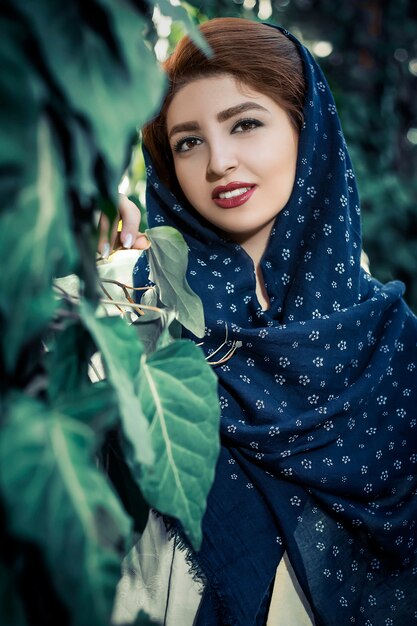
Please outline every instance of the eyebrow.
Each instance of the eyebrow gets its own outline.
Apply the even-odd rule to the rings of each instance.
[[[269,113],[269,111],[258,103],[247,101],[229,108],[218,113],[216,117],[219,122],[224,122],[238,114],[251,110],[260,110]],[[197,121],[190,121],[174,125],[169,134],[168,139],[170,140],[173,135],[180,132],[189,131],[196,131],[201,129]]]

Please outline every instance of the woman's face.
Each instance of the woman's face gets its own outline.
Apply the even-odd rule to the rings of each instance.
[[[211,223],[240,243],[263,231],[269,236],[275,217],[287,203],[293,187],[297,161],[298,135],[285,110],[269,97],[248,87],[240,87],[231,74],[198,79],[186,85],[174,97],[167,111],[167,129],[178,181],[186,198],[197,211]]]

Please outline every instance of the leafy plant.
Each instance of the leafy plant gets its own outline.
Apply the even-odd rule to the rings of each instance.
[[[0,493],[2,554],[0,558],[0,623],[7,625],[103,626],[110,623],[122,558],[133,543],[133,530],[143,529],[149,505],[180,520],[191,545],[198,549],[201,542],[201,522],[219,448],[217,381],[199,346],[180,337],[181,324],[200,337],[205,329],[201,302],[186,283],[187,249],[181,235],[172,229],[159,228],[146,231],[152,245],[148,253],[155,288],[147,290],[140,304],[134,304],[131,292],[123,285],[123,301],[116,304],[122,315],[100,316],[102,296],[96,265],[96,209],[104,210],[112,220],[116,216],[117,188],[139,128],[155,111],[163,94],[164,81],[151,46],[156,36],[152,18],[153,4],[130,0],[93,0],[78,2],[6,0],[0,8],[1,119],[4,138],[0,145],[0,256],[4,275],[0,287],[1,354],[0,411]],[[163,1],[160,9],[187,24],[196,40],[202,43],[184,8]],[[93,383],[90,376],[92,356],[100,351],[106,379]],[[76,295],[55,284],[54,278],[74,274],[78,288]],[[142,613],[136,623],[150,623]]]

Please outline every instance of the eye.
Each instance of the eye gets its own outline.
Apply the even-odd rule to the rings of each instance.
[[[263,126],[262,122],[258,120],[254,119],[242,119],[244,120],[239,120],[233,127],[232,132],[243,133],[248,132],[258,127]]]
[[[201,143],[201,139],[197,137],[186,137],[179,140],[174,144],[173,148],[174,152],[179,153],[189,152],[192,148]]]

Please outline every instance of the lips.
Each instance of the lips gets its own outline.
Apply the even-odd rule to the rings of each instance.
[[[222,208],[233,208],[241,205],[248,201],[253,194],[256,188],[256,185],[239,181],[235,181],[225,186],[217,186],[212,193],[212,198],[216,205],[220,206]]]

